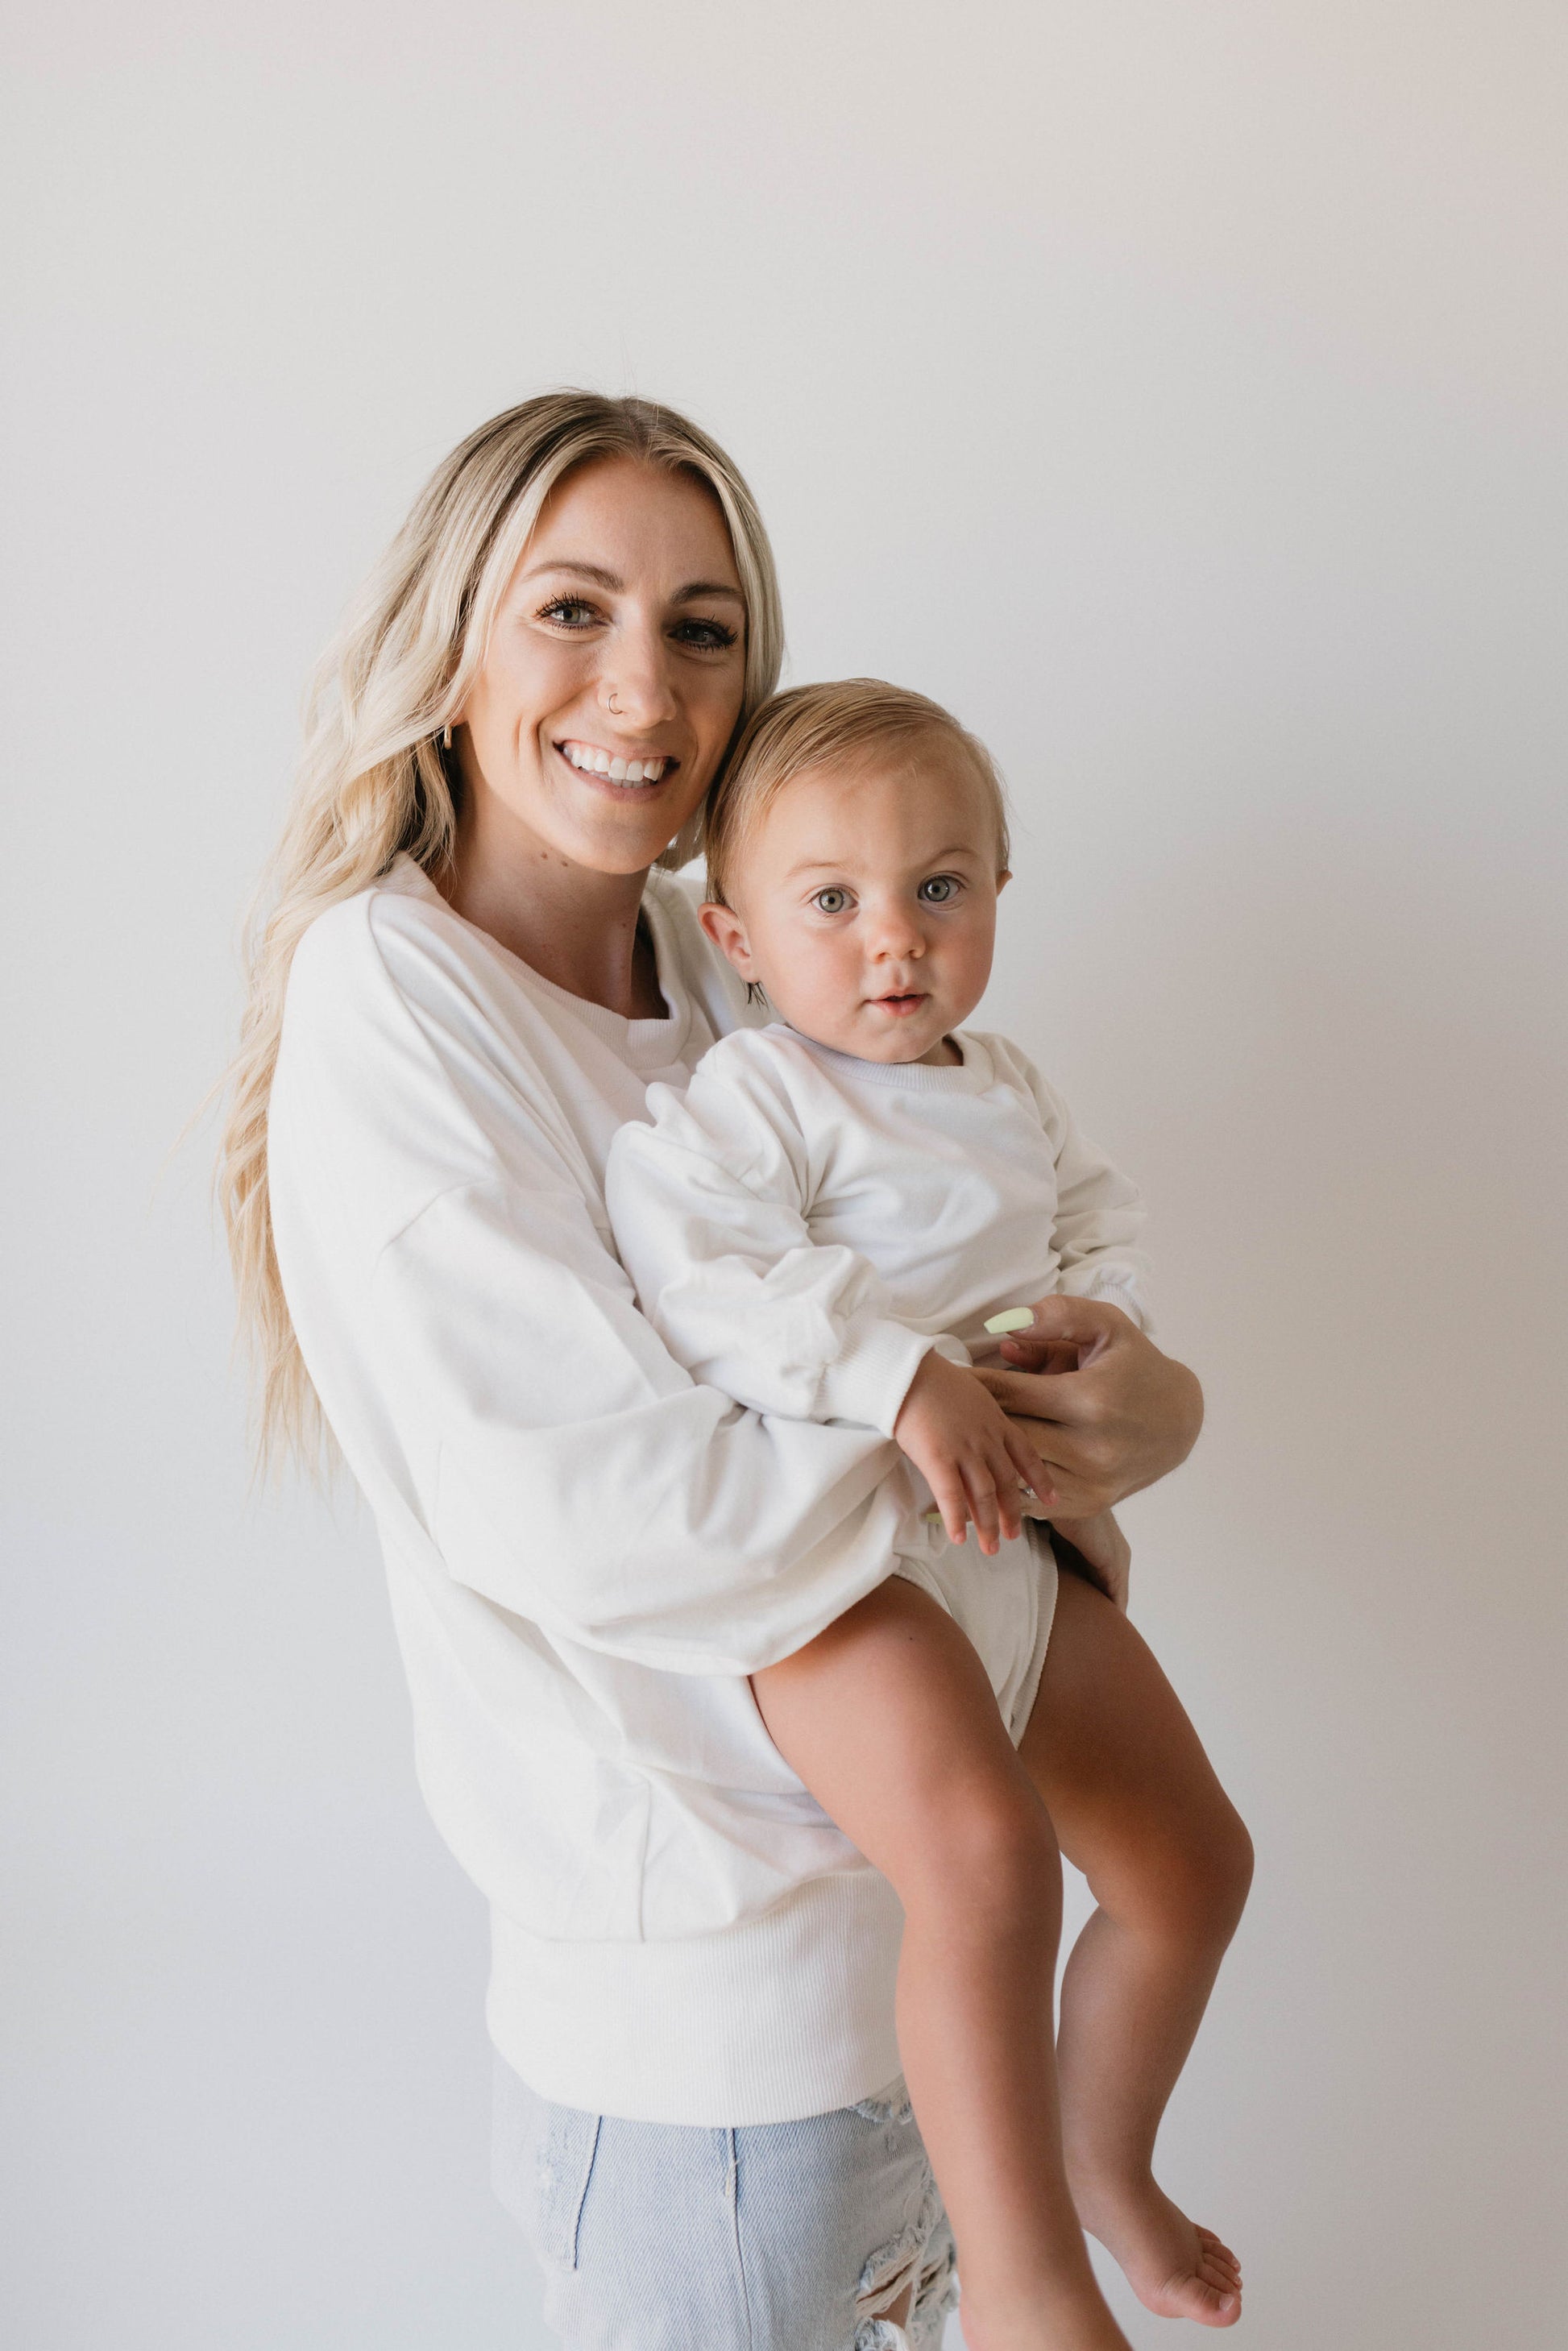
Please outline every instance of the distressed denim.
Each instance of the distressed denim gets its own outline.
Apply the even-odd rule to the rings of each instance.
[[[545,2277],[544,2317],[570,2351],[936,2351],[956,2294],[953,2239],[902,2083],[879,2098],[798,2121],[729,2128],[638,2123],[550,2104],[536,2095],[499,2060],[496,2069],[494,2177],[497,2196],[521,2225]],[[903,2327],[883,2315],[912,2284],[915,2297]]]

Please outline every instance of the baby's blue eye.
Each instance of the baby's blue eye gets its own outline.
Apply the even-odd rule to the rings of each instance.
[[[833,915],[844,911],[849,902],[848,892],[837,887],[828,887],[815,893],[813,902],[819,910],[829,915]]]
[[[938,875],[926,878],[919,887],[918,895],[922,902],[933,904],[947,904],[956,893],[957,883],[955,877],[947,875]]]

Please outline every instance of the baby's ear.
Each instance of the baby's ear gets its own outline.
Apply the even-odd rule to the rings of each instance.
[[[740,919],[731,908],[720,902],[708,901],[700,907],[699,918],[706,933],[741,976],[750,981],[754,977],[750,951]]]

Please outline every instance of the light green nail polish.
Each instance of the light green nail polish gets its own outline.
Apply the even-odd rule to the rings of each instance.
[[[1030,1310],[1019,1307],[1006,1310],[987,1320],[983,1328],[991,1335],[1001,1336],[1030,1327],[1034,1322],[1034,1315]]]

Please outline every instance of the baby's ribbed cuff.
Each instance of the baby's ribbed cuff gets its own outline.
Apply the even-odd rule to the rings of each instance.
[[[1145,1335],[1153,1333],[1153,1317],[1134,1277],[1103,1273],[1095,1275],[1086,1286],[1080,1288],[1069,1281],[1062,1283],[1065,1293],[1115,1305],[1125,1312]]]
[[[840,1419],[873,1426],[890,1438],[913,1378],[935,1343],[889,1318],[868,1316],[852,1322],[841,1353],[824,1373],[814,1417]]]

